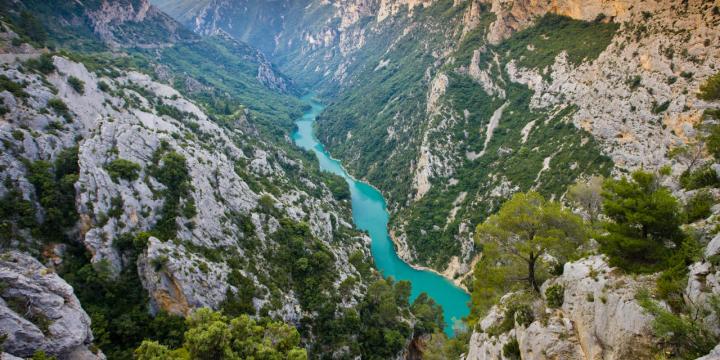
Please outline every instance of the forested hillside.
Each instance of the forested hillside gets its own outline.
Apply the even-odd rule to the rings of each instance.
[[[302,108],[297,87],[270,64],[261,52],[224,34],[200,37],[144,1],[48,2],[5,2],[2,7],[2,152],[0,174],[2,178],[0,218],[3,255],[0,262],[2,350],[12,355],[26,357],[54,356],[63,359],[106,357],[110,359],[235,356],[280,356],[296,359],[362,355],[383,359],[402,352],[413,338],[443,327],[442,312],[429,298],[409,302],[409,283],[380,278],[369,257],[367,236],[353,229],[349,205],[328,176],[321,174],[313,158],[294,147],[287,138]],[[240,344],[211,329],[220,327],[244,343]],[[217,312],[195,311],[206,306]]]
[[[0,0],[0,352],[3,358],[112,359],[712,359],[720,356],[718,257],[720,253],[720,6],[717,1],[483,0],[61,0]],[[467,319],[448,319],[433,297],[413,291],[413,283],[382,276],[371,232],[357,229],[357,181],[321,171],[316,157],[293,144],[298,119],[312,121],[320,150],[340,159],[349,174],[382,191],[390,216],[388,230],[398,256],[417,270],[436,272],[447,286],[470,301]],[[379,194],[373,216],[385,231],[385,203]],[[327,105],[314,121],[310,97]]]

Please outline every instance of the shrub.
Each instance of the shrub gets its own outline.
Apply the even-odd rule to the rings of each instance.
[[[670,101],[669,100],[659,104],[657,102],[653,102],[653,106],[652,110],[651,110],[653,114],[659,114],[666,111],[670,105]]]
[[[231,291],[229,287],[226,291],[226,299],[220,304],[224,314],[234,317],[244,314],[254,315],[256,314],[256,310],[253,304],[253,299],[256,295],[257,289],[253,281],[243,275],[237,270],[233,270],[228,276],[228,283],[236,288],[236,292]]]
[[[67,81],[70,86],[78,93],[82,95],[83,93],[84,95],[85,87],[85,83],[81,80],[78,78],[74,76],[69,76]]]
[[[631,90],[634,90],[638,88],[641,84],[642,80],[641,76],[637,75],[632,78],[627,80],[626,84],[628,85]]]
[[[502,352],[504,357],[510,359],[520,359],[521,355],[520,351],[519,344],[516,338],[513,338],[503,345]]]
[[[689,199],[685,205],[685,209],[686,221],[689,223],[706,218],[711,215],[711,208],[714,204],[714,199],[711,193],[706,190],[700,190]]]
[[[514,328],[516,323],[520,325],[527,326],[531,324],[534,319],[534,315],[531,308],[528,304],[516,301],[514,301],[508,304],[503,317],[503,321],[499,324],[487,330],[489,335],[493,336],[505,333]]]
[[[20,14],[20,18],[18,22],[20,32],[28,37],[33,41],[38,43],[42,45],[46,40],[47,42],[48,35],[43,25],[31,12],[27,11],[22,11]]]
[[[246,315],[230,318],[206,308],[201,308],[191,314],[187,319],[188,329],[185,333],[182,348],[172,351],[166,346],[157,342],[145,341],[134,352],[135,358],[141,360],[177,358],[208,359],[276,359],[307,360],[307,354],[305,349],[300,348],[300,335],[294,327],[282,322],[275,322],[266,320],[259,322]]]
[[[6,90],[12,94],[17,98],[26,98],[30,96],[24,91],[24,85],[16,83],[8,78],[8,77],[4,75],[0,75],[0,91]]]
[[[338,200],[350,200],[351,196],[350,190],[348,185],[344,178],[338,175],[331,173],[327,172],[323,172],[322,177],[325,183],[329,188],[332,193],[334,198]]]
[[[103,81],[99,81],[98,84],[99,91],[100,90],[104,92],[109,92],[111,89],[109,85],[105,82]]]
[[[679,311],[686,307],[684,296],[684,291],[688,281],[688,267],[695,262],[702,258],[703,249],[694,237],[690,236],[684,240],[680,248],[669,261],[669,266],[661,273],[656,282],[656,290],[659,297],[667,302],[672,310]]]
[[[720,99],[720,71],[718,73],[712,76],[703,83],[700,87],[700,91],[698,94],[698,98],[703,100],[710,101],[714,101]]]
[[[48,100],[47,105],[52,109],[53,109],[56,114],[62,116],[68,120],[72,119],[68,107],[61,99],[57,98],[52,98]]]
[[[119,195],[112,198],[111,199],[110,204],[110,208],[108,209],[107,216],[111,218],[120,218],[124,212],[124,201],[121,195]]]
[[[23,131],[16,129],[17,130],[13,130],[12,133],[13,138],[19,141],[22,141],[24,138],[25,137]]]
[[[651,325],[653,333],[660,338],[673,349],[675,354],[683,354],[683,358],[692,359],[702,356],[710,352],[717,344],[720,339],[714,334],[700,317],[699,321],[693,316],[682,314],[676,314],[666,309],[650,298],[651,297],[646,292],[638,294],[637,299],[646,312],[653,316],[653,320]],[[712,301],[717,302],[717,297]],[[697,310],[690,313],[696,313]]]
[[[564,287],[558,283],[547,288],[545,292],[546,302],[549,307],[554,308],[558,308],[562,306],[564,302]]]
[[[124,159],[117,159],[110,162],[105,168],[108,172],[114,182],[119,178],[129,181],[136,181],[139,177],[138,173],[142,167],[140,165],[131,161]]]
[[[56,70],[55,66],[52,59],[52,55],[46,53],[41,55],[36,59],[30,59],[25,62],[26,66],[31,69],[39,72],[46,75],[51,73]]]
[[[187,114],[174,106],[158,103],[155,107],[158,116],[166,115],[176,120],[180,121],[184,119]]]
[[[664,268],[665,262],[674,250],[666,244],[671,243],[679,245],[684,236],[680,228],[682,221],[680,205],[669,189],[659,185],[659,180],[655,174],[639,171],[633,173],[631,179],[607,180],[603,186],[603,206],[605,214],[612,221],[605,224],[606,234],[600,237],[601,249],[609,257],[610,265],[619,267],[631,272],[654,272]]]
[[[161,213],[161,217],[158,221],[153,231],[154,235],[160,239],[165,241],[175,237],[177,232],[178,225],[176,219],[180,214],[180,202],[182,198],[188,198],[192,189],[191,180],[185,157],[174,151],[169,151],[169,145],[164,141],[154,155],[154,164],[151,170],[151,174],[167,188],[163,191],[165,199]],[[162,162],[162,167],[157,167],[159,162]]]
[[[692,190],[710,186],[714,186],[720,184],[717,174],[714,169],[713,170],[710,163],[693,171],[687,170],[681,175],[679,180],[682,187],[688,190]]]

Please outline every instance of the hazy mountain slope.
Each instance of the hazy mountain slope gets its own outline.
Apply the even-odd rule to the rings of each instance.
[[[169,15],[183,23],[193,20],[197,15],[211,0],[203,0],[199,1],[193,0],[152,0],[150,3],[165,11]]]

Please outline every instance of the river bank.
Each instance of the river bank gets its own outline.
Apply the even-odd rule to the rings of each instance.
[[[431,269],[416,268],[399,257],[388,230],[389,215],[384,197],[376,187],[352,177],[342,165],[340,161],[332,157],[314,135],[315,118],[321,113],[324,107],[309,96],[304,99],[310,105],[304,116],[296,121],[296,129],[292,137],[297,146],[313,152],[317,157],[321,170],[331,172],[344,178],[349,186],[354,223],[357,228],[368,233],[371,239],[371,252],[376,266],[383,276],[392,277],[398,280],[407,280],[412,284],[411,293],[411,301],[422,293],[426,293],[442,306],[446,323],[445,332],[450,336],[454,336],[454,327],[462,325],[461,319],[468,315],[470,297],[465,288],[456,286],[455,281]]]

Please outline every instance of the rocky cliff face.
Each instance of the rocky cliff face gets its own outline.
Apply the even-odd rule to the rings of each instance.
[[[105,359],[102,353],[94,353],[88,348],[92,345],[93,336],[90,330],[90,319],[75,296],[72,287],[52,271],[30,256],[21,252],[11,251],[0,254],[0,332],[6,336],[3,343],[3,351],[17,356],[30,357],[39,350],[56,355],[61,359]]]
[[[251,306],[296,324],[305,316],[296,292],[287,287],[279,287],[273,275],[290,265],[271,262],[283,238],[276,234],[289,224],[306,224],[316,246],[326,250],[335,271],[332,286],[318,291],[334,293],[344,280],[359,275],[348,259],[353,252],[368,256],[368,238],[352,230],[348,205],[337,202],[328,188],[308,168],[315,163],[287,153],[282,146],[258,138],[258,130],[248,121],[247,112],[238,112],[231,126],[220,127],[201,108],[168,85],[154,81],[146,74],[114,68],[91,72],[83,64],[58,56],[51,57],[49,70],[30,70],[25,60],[40,61],[41,53],[27,46],[25,55],[9,43],[16,35],[6,32],[2,41],[3,51],[1,76],[7,85],[0,94],[3,106],[0,121],[0,178],[5,179],[0,189],[0,197],[16,199],[33,208],[35,221],[42,223],[47,215],[40,188],[29,168],[45,160],[51,164],[68,151],[77,153],[78,172],[73,184],[75,196],[74,207],[80,221],[66,232],[69,238],[82,244],[90,252],[94,265],[118,275],[122,269],[136,269],[150,296],[152,310],[185,315],[198,306],[216,308],[239,288],[230,278],[232,271],[247,279],[256,290]],[[4,351],[20,356],[30,356],[38,349],[63,358],[82,358],[75,350],[90,344],[89,320],[66,283],[50,272],[26,254],[12,253],[22,267],[5,261],[0,266],[12,283],[2,287],[3,300],[21,296],[40,303],[31,306],[28,314],[7,313],[3,330],[12,330]],[[3,219],[2,247],[27,249],[38,257],[44,242],[21,221]],[[150,236],[136,263],[131,263],[118,245],[118,239],[143,232],[153,232],[163,225],[173,230],[162,239]],[[258,72],[257,81],[282,92],[288,88],[265,60]],[[38,329],[26,316],[42,316],[50,321],[49,330]],[[344,291],[356,294],[362,283],[355,283]],[[351,296],[339,306],[353,306],[355,302]],[[30,286],[35,293],[25,293],[23,286]],[[61,264],[62,255],[52,256]]]
[[[161,242],[153,237],[139,265],[156,307],[173,313],[185,314],[192,308],[203,306],[216,307],[225,299],[229,269],[225,263],[207,259],[203,252],[219,251],[248,259],[262,256],[262,250],[272,248],[270,237],[279,227],[279,218],[259,210],[258,200],[265,195],[273,204],[271,210],[309,224],[313,235],[332,248],[341,273],[354,267],[346,262],[350,252],[363,249],[364,242],[349,238],[343,246],[329,245],[338,241],[334,235],[341,227],[350,228],[347,211],[335,204],[328,189],[319,189],[324,195],[316,199],[307,193],[317,187],[308,179],[300,180],[301,188],[289,187],[279,195],[264,194],[250,188],[233,164],[245,163],[250,174],[280,182],[287,177],[286,169],[297,171],[300,164],[268,144],[247,145],[247,135],[238,130],[231,132],[216,125],[197,107],[169,86],[152,81],[147,75],[132,72],[110,80],[91,73],[82,65],[56,56],[53,61],[58,70],[44,78],[18,70],[19,63],[12,63],[2,74],[18,83],[27,82],[28,99],[17,98],[7,92],[5,104],[15,104],[5,116],[3,133],[8,136],[4,146],[3,177],[9,176],[13,184],[20,184],[24,198],[36,199],[37,195],[25,176],[25,166],[21,160],[53,159],[60,150],[77,144],[80,172],[76,185],[81,240],[93,255],[93,263],[105,262],[116,272],[127,265],[112,242],[123,233],[152,230],[163,215],[163,193],[167,187],[150,172],[160,153],[171,151],[185,157],[191,192],[181,200],[183,204],[194,204],[195,213],[173,220],[179,228],[174,242]],[[120,158],[140,166],[133,180],[113,176],[109,170],[109,165]],[[58,99],[67,105],[73,122],[54,114],[38,113],[50,99]],[[80,94],[66,82],[72,75],[85,83],[84,93]],[[157,113],[162,104],[178,110],[182,117],[175,118]],[[254,238],[262,244],[253,254],[241,244]],[[159,258],[166,264],[162,267],[154,267],[149,264]],[[298,313],[286,314],[288,320],[297,320]],[[110,90],[100,90],[99,83],[108,85]],[[11,137],[23,133],[23,140]],[[285,301],[294,302],[291,295]],[[122,92],[126,97],[114,96]],[[340,274],[340,282],[347,276]]]
[[[509,294],[479,323],[477,331],[473,333],[466,359],[504,359],[503,346],[513,339],[517,339],[522,359],[643,359],[652,358],[656,339],[649,335],[652,317],[647,314],[634,298],[638,290],[654,284],[653,277],[632,277],[620,274],[619,270],[610,268],[602,257],[595,256],[565,265],[563,275],[543,285],[543,294],[548,287],[559,285],[563,287],[562,306],[556,309],[549,308],[544,301],[536,301],[531,309],[532,315],[530,320],[512,321],[511,329],[499,329],[507,313],[506,309],[516,294]]]

